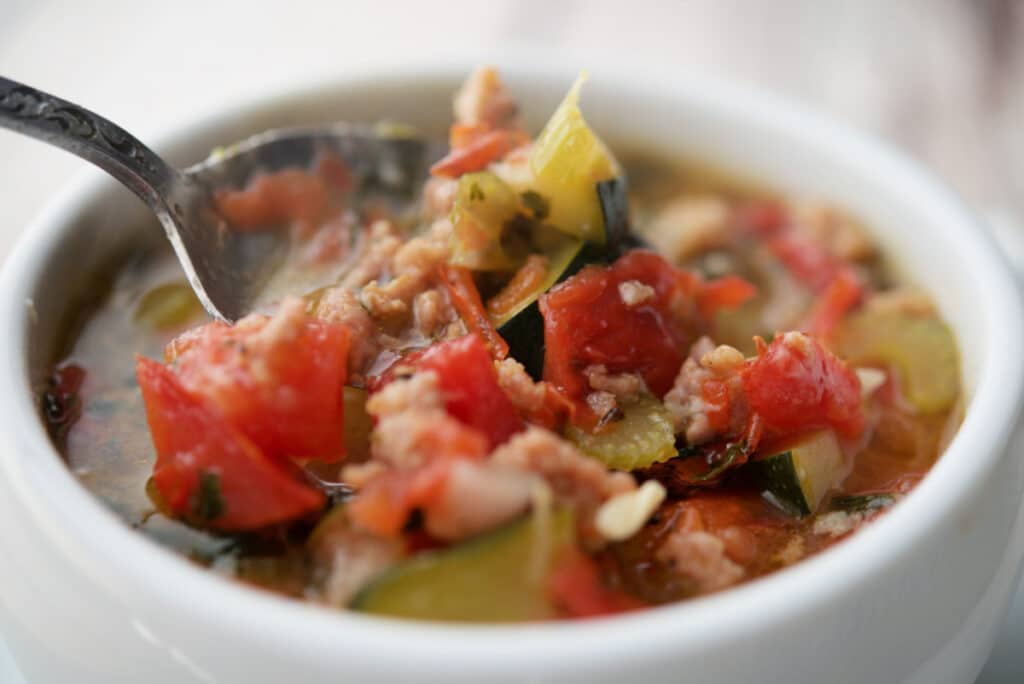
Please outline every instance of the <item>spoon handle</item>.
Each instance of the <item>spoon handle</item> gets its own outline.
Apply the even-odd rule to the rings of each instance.
[[[33,137],[70,152],[96,165],[113,176],[129,188],[154,209],[167,211],[163,198],[170,196],[172,190],[180,180],[180,174],[147,147],[126,131],[108,120],[84,108],[39,90],[0,76],[0,126]]]

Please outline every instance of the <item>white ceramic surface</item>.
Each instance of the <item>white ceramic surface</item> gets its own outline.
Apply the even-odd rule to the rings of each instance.
[[[1024,544],[1018,504],[1024,481],[1021,463],[1006,447],[1019,410],[1024,366],[1008,340],[1022,339],[1019,293],[1003,261],[969,213],[924,172],[873,142],[769,97],[668,73],[597,66],[584,101],[588,117],[610,140],[629,140],[705,157],[780,187],[829,197],[862,216],[914,279],[933,292],[960,339],[970,403],[963,427],[940,463],[906,502],[848,542],[782,573],[715,596],[624,617],[581,624],[480,628],[425,625],[338,614],[259,593],[201,571],[125,528],[73,480],[40,430],[28,384],[40,375],[25,364],[46,354],[51,331],[82,264],[90,263],[140,209],[124,192],[91,175],[61,198],[29,232],[0,279],[0,316],[8,330],[0,340],[0,417],[7,440],[0,448],[0,517],[7,525],[0,543],[0,601],[8,643],[31,682],[382,682],[386,681],[495,682],[674,681],[897,682],[935,684],[971,681],[983,663],[1006,611]],[[465,67],[383,69],[321,91],[318,107],[252,105],[204,122],[158,146],[184,162],[199,157],[202,149],[270,123],[312,117],[360,118],[388,113],[437,126],[448,115],[444,103]],[[520,60],[521,67],[505,70],[534,119],[548,111],[573,75],[547,65]],[[415,92],[424,98],[402,108],[402,87]]]

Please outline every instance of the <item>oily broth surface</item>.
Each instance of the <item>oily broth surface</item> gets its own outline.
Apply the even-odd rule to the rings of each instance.
[[[180,332],[208,320],[203,313],[175,327],[158,331],[136,319],[142,297],[157,286],[184,281],[170,248],[137,255],[122,266],[106,292],[101,294],[61,364],[76,364],[87,370],[81,393],[82,415],[69,431],[64,451],[69,467],[84,485],[129,524],[156,541],[217,569],[293,595],[301,595],[307,569],[295,557],[295,546],[280,538],[253,555],[239,549],[238,540],[197,531],[157,513],[145,490],[156,458],[146,424],[143,404],[134,373],[135,354],[162,359],[164,346]],[[959,422],[960,408],[928,416],[881,416],[878,429],[867,449],[859,454],[853,471],[843,487],[848,493],[888,489],[906,472],[921,476],[932,466]],[[623,155],[622,159],[630,178],[636,224],[644,225],[663,203],[683,196],[716,194],[727,199],[770,196],[763,189],[704,164],[661,160],[648,154]],[[799,538],[811,552],[828,545],[809,531],[812,518],[793,527],[793,539]],[[753,574],[765,574],[785,565],[772,559],[785,543],[779,542]],[[888,269],[880,262],[878,282],[889,282]]]

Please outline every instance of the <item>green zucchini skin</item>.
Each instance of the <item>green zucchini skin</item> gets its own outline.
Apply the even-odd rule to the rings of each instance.
[[[787,451],[769,458],[752,462],[747,467],[758,482],[763,484],[765,493],[772,501],[776,505],[793,517],[800,518],[806,517],[812,513],[801,489],[796,474],[796,470],[791,451]]]
[[[824,502],[828,493],[838,486],[848,473],[848,462],[844,459],[840,445],[834,433],[828,429],[802,437],[786,450],[764,459],[757,459],[746,465],[750,473],[761,487],[766,498],[794,517],[802,518],[815,513]]]
[[[539,519],[536,512],[498,529],[445,549],[423,552],[385,572],[360,591],[350,604],[350,609],[374,614],[418,619],[464,622],[527,621],[550,619],[557,613],[546,594],[546,579],[557,562],[575,546],[575,517],[569,509],[553,509]]]
[[[497,331],[505,340],[509,346],[509,355],[521,363],[532,378],[539,381],[542,377],[545,352],[543,317],[539,309],[538,298],[547,290],[538,290],[532,297],[528,305],[497,327]],[[575,274],[588,264],[604,262],[606,247],[589,243],[580,243],[578,250],[551,286],[551,288]]]
[[[627,184],[624,178],[617,177],[596,184],[596,191],[599,198],[605,225],[605,244],[585,242],[552,284],[544,290],[539,290],[525,307],[498,326],[497,331],[509,345],[509,354],[523,365],[529,375],[537,381],[542,379],[545,352],[543,319],[537,301],[542,293],[580,271],[587,264],[609,264],[629,250],[647,245],[630,229]]]

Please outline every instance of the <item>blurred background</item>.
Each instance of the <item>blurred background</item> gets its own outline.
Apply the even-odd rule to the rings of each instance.
[[[589,55],[616,51],[637,64],[646,62],[746,82],[783,93],[889,140],[942,175],[1008,240],[1011,256],[1024,265],[1024,231],[1024,128],[1024,0],[682,0],[678,1],[506,0],[373,2],[292,0],[285,2],[186,0],[159,3],[140,0],[0,0],[0,73],[96,109],[144,139],[223,100],[245,97],[324,74],[335,75],[384,58],[460,55],[501,65],[502,50],[540,48],[583,68]],[[85,162],[0,129],[0,262],[6,255],[26,224]],[[995,684],[1024,682],[1024,597],[1020,595],[1005,634],[980,682]]]

